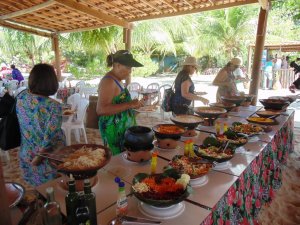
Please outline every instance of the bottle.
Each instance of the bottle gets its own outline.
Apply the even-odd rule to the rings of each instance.
[[[121,181],[119,177],[116,177],[115,180],[116,183],[118,183],[118,198],[116,206],[116,215],[119,217],[123,217],[121,216],[127,215],[128,211],[128,202],[127,197],[125,191],[125,183]]]
[[[65,198],[66,211],[67,215],[67,223],[70,224],[74,225],[78,224],[76,220],[76,208],[77,210],[79,196],[77,192],[76,191],[75,185],[75,181],[72,175],[70,176],[70,180],[68,183],[68,187],[69,191]]]
[[[220,135],[220,130],[221,128],[219,120],[218,122],[217,120],[215,124],[216,134],[217,136]]]
[[[189,156],[189,140],[186,140],[184,143],[184,156]]]
[[[45,205],[44,206],[44,224],[47,225],[62,225],[62,218],[59,205],[55,200],[54,195],[54,191],[53,187],[48,187],[46,190],[47,201]]]
[[[85,202],[89,210],[90,216],[90,225],[97,225],[97,218],[96,205],[96,201],[95,194],[92,192],[90,183],[89,179],[85,179],[84,182],[84,196]]]
[[[90,223],[90,214],[89,209],[86,204],[85,200],[84,195],[80,195],[78,199],[78,206],[75,212],[76,224],[81,225],[89,225]]]
[[[223,133],[227,131],[228,129],[228,125],[225,121],[223,125]]]

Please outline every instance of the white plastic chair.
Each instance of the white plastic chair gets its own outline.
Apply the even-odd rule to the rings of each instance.
[[[157,104],[159,100],[159,84],[157,83],[150,83],[147,87],[147,89],[156,90],[157,90],[157,93],[151,94],[150,96],[150,100],[151,104]]]
[[[77,82],[75,86],[77,91],[78,89],[79,91],[79,93],[82,97],[83,95],[83,90],[85,86],[86,86],[85,81],[80,81],[78,82]]]
[[[19,87],[28,87],[28,81],[27,80],[24,80],[20,81]]]
[[[80,130],[81,132],[82,130],[85,142],[86,143],[88,143],[87,139],[86,132],[84,124],[84,120],[89,102],[87,99],[81,99],[79,105],[78,103],[77,111],[77,115],[76,119],[73,120],[75,121],[67,121],[62,123],[62,127],[61,127],[64,132],[66,137],[66,141],[67,145],[71,145],[71,135],[73,129],[75,132],[75,137],[77,142],[80,142]]]
[[[3,81],[0,81],[0,87],[2,87],[4,83]]]
[[[140,97],[139,96],[139,92],[137,91],[141,90],[141,85],[137,82],[134,82],[130,83],[127,87],[127,88],[130,94],[132,99]]]
[[[23,86],[21,87],[20,87],[16,90],[15,95],[16,96],[21,92],[26,89],[28,88]]]
[[[19,82],[18,80],[10,80],[9,83],[10,89],[13,90],[17,90]]]
[[[82,96],[83,96],[87,99],[89,99],[89,96],[92,95],[96,95],[97,93],[97,88],[95,87],[85,86],[81,88],[81,90]]]
[[[72,110],[76,110],[78,107],[78,103],[79,105],[82,99],[81,95],[79,93],[75,93],[75,94],[69,96],[67,100],[67,104],[73,105],[72,106]]]
[[[160,111],[162,119],[164,119],[164,113],[165,113],[161,106],[164,95],[165,90],[172,87],[170,84],[167,84],[160,86],[159,91],[159,99]]]

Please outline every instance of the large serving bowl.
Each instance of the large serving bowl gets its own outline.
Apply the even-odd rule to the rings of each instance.
[[[270,117],[275,118],[277,117],[282,113],[278,111],[266,110],[259,110],[261,111],[256,111],[256,113],[259,117],[268,118]]]
[[[221,96],[221,98],[222,102],[227,103],[237,104],[236,105],[236,106],[240,106],[242,102],[246,101],[246,97],[244,96]]]
[[[290,103],[289,101],[280,99],[261,99],[259,100],[262,105],[263,105],[265,109],[278,110],[282,110],[286,108]]]
[[[281,100],[288,101],[291,103],[293,103],[297,98],[297,96],[295,95],[289,95],[285,96],[272,96],[267,99],[277,99]]]
[[[17,205],[22,199],[25,193],[25,188],[20,184],[13,182],[6,182],[5,185],[6,197],[7,195],[8,203],[9,207],[11,208]]]
[[[133,151],[135,150],[137,151],[141,150],[148,149],[150,148],[154,139],[154,133],[150,128],[142,126],[132,126],[126,130],[124,137],[125,141],[125,146]]]
[[[208,137],[204,139],[203,144],[194,148],[194,151],[196,155],[205,159],[211,160],[219,163],[228,161],[229,160],[234,157],[236,146],[232,144],[225,144],[225,145],[213,137]]]
[[[56,160],[51,160],[50,163],[53,167],[57,169],[57,171],[69,176],[72,174],[75,179],[78,180],[84,179],[92,177],[96,175],[98,170],[105,166],[110,160],[111,156],[111,150],[105,146],[94,144],[77,144],[73,145],[67,146],[60,150],[58,154],[54,157],[62,161],[61,163]],[[90,158],[95,160],[92,162],[88,161]],[[84,161],[87,163],[78,163]]]
[[[206,106],[202,106],[204,107],[195,107],[194,110],[195,113],[205,118],[216,118],[222,114],[226,113],[227,112],[224,108],[214,107]]]
[[[195,129],[203,120],[202,118],[194,115],[177,115],[170,118],[172,122],[173,122],[177,125],[188,128],[189,129]]]
[[[229,130],[225,132],[224,133],[217,136],[216,137],[219,142],[227,144],[225,143],[229,141],[230,141],[230,143],[238,147],[245,145],[248,141],[248,137],[245,134],[237,133],[231,130]]]
[[[216,107],[223,108],[228,111],[229,111],[236,107],[236,104],[232,103],[210,103],[209,105],[212,107]]]
[[[156,138],[161,139],[167,139],[165,138],[174,139],[179,139],[181,135],[185,132],[185,128],[174,124],[158,124],[152,128],[155,134]]]
[[[132,189],[134,196],[143,202],[149,205],[157,207],[168,207],[179,203],[188,197],[191,191],[191,188],[189,184],[184,188],[182,185],[182,189],[176,182],[181,176],[177,171],[173,170],[167,170],[163,173],[150,175],[143,173],[139,173],[135,175],[132,182],[133,184]],[[145,186],[146,185],[148,189],[147,191],[140,191],[139,185]]]
[[[200,157],[190,157],[182,155],[175,155],[169,163],[169,166],[177,171],[178,173],[183,174],[188,174],[192,180],[203,176],[207,174],[213,166],[213,163],[208,161],[204,162]]]

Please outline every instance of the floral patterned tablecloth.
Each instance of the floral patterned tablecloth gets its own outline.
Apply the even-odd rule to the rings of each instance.
[[[269,204],[273,198],[276,191],[281,187],[281,171],[289,155],[293,150],[293,138],[294,118],[294,114],[292,114],[282,127],[276,134],[272,140],[252,162],[240,176],[238,180],[231,186],[227,192],[213,208],[211,213],[201,224],[208,225],[214,224],[221,225],[252,225],[258,224],[257,218],[260,208],[265,204]]]

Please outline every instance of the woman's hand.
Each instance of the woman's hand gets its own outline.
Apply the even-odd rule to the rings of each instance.
[[[205,98],[201,97],[200,98],[199,100],[203,102],[204,105],[208,105],[209,104],[209,100]]]
[[[141,107],[144,106],[144,100],[143,99],[141,100],[135,99],[131,101],[130,104],[130,108],[136,109]]]
[[[43,157],[36,155],[32,160],[31,162],[32,166],[39,166],[42,162],[44,160]],[[41,149],[37,152],[39,153],[44,153],[51,152],[53,150],[50,146],[50,148],[47,148]]]

